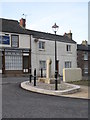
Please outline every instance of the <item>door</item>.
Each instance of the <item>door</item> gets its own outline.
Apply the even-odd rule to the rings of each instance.
[[[29,73],[29,56],[23,56],[23,72],[25,73]]]

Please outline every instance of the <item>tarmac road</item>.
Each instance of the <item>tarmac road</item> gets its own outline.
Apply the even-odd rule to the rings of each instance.
[[[79,99],[59,97],[46,95],[40,94],[35,93],[26,91],[20,88],[20,82],[27,80],[28,80],[28,78],[22,77],[21,78],[15,77],[11,77],[6,78],[3,78],[2,81],[2,116],[4,118],[87,118],[88,116],[88,100]]]

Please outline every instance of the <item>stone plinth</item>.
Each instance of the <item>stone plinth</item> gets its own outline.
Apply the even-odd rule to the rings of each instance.
[[[39,78],[38,81],[41,82],[49,84],[55,84],[55,78]],[[56,80],[58,81],[58,84],[60,84],[60,80]]]

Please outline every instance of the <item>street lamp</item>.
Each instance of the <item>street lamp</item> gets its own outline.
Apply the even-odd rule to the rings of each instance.
[[[57,85],[57,52],[56,39],[55,40],[55,90],[58,90]],[[56,25],[56,22],[52,27],[53,30],[56,36],[56,32],[58,31],[59,26]]]

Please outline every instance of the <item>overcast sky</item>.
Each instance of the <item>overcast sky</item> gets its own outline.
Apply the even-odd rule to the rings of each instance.
[[[88,40],[88,2],[87,0],[82,2],[81,1],[79,2],[30,2],[26,0],[26,3],[25,0],[22,2],[17,2],[14,0],[13,2],[2,0],[4,1],[0,3],[1,7],[0,6],[1,10],[0,15],[1,18],[14,19],[19,21],[21,19],[19,18],[25,17],[25,16],[21,15],[24,14],[26,15],[26,24],[26,28],[33,30],[41,31],[44,32],[53,33],[52,26],[56,21],[56,23],[59,27],[57,34],[62,35],[66,32],[67,33],[71,30],[73,34],[73,38],[77,43],[81,43],[83,39],[84,40]]]

